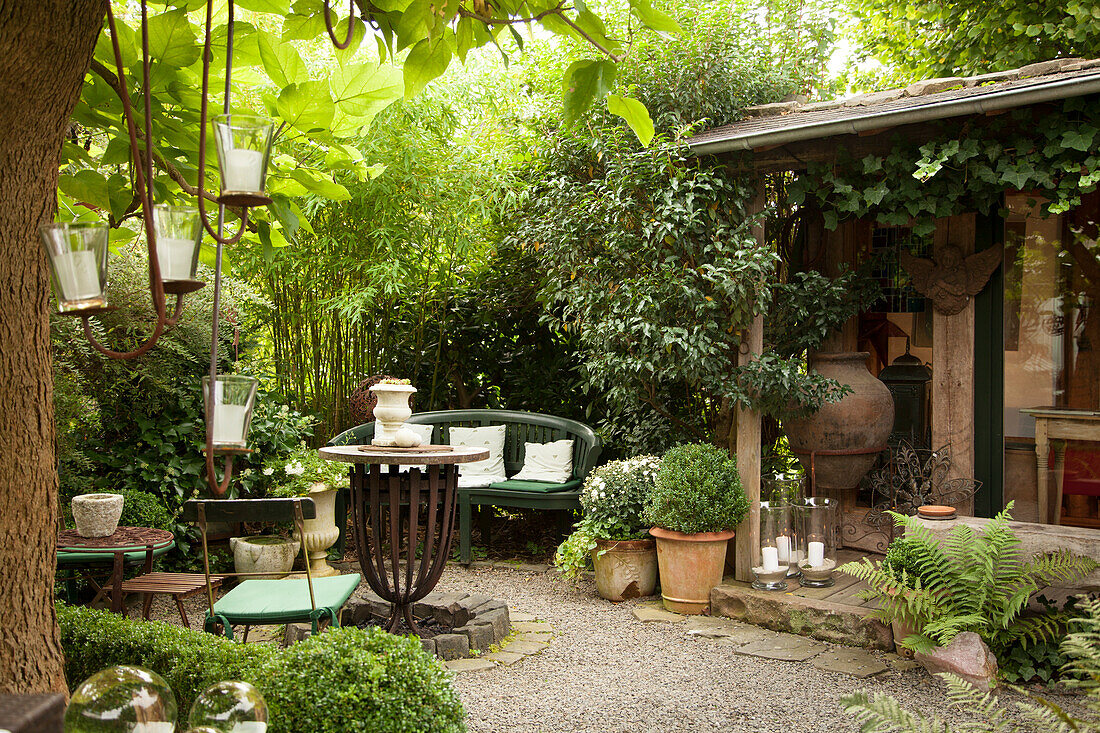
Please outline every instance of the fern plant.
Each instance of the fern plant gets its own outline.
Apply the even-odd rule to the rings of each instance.
[[[905,526],[907,539],[911,539],[910,564],[917,569],[916,578],[868,558],[839,567],[840,571],[857,577],[869,586],[861,595],[864,600],[877,599],[880,605],[873,615],[884,622],[903,621],[918,632],[899,642],[907,648],[926,653],[951,641],[959,632],[975,631],[996,654],[1015,644],[1027,644],[1052,638],[1062,632],[1069,615],[1058,610],[1024,616],[1030,598],[1046,585],[1073,583],[1098,567],[1092,559],[1062,549],[1028,558],[1021,552],[1019,540],[1009,526],[1011,503],[980,532],[962,524],[953,528],[942,543],[916,518],[891,512],[897,526]]]
[[[1078,628],[1065,638],[1060,649],[1070,660],[1064,667],[1066,684],[1083,689],[1086,693],[1087,719],[1078,718],[1048,700],[1031,696],[1024,689],[1012,688],[1029,697],[1030,702],[1015,702],[1012,710],[1003,706],[992,693],[981,691],[952,674],[938,675],[947,682],[949,703],[974,717],[971,722],[948,723],[938,716],[928,718],[906,710],[894,698],[882,693],[871,695],[861,691],[840,699],[844,710],[858,722],[862,733],[1031,733],[1038,730],[1047,733],[1100,733],[1100,600],[1088,599],[1080,603],[1085,616],[1071,621]]]

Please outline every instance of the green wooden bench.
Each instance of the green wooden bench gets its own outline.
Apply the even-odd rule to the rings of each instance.
[[[534,482],[509,480],[481,488],[459,488],[457,494],[460,534],[460,562],[469,563],[471,559],[471,539],[472,509],[493,506],[564,511],[563,527],[568,528],[574,510],[580,509],[580,490],[586,475],[595,466],[601,451],[601,440],[591,428],[577,421],[531,412],[482,409],[468,409],[416,413],[406,422],[434,426],[432,444],[449,444],[449,432],[452,427],[475,427],[505,424],[504,461],[507,475],[514,475],[524,464],[524,443],[546,443],[568,438],[574,441],[572,479],[564,484],[545,484]],[[331,440],[328,445],[368,444],[373,437],[375,425],[371,422],[349,429]],[[483,536],[488,540],[487,521],[482,526]]]

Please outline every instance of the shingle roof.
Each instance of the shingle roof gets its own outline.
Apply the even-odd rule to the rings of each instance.
[[[1026,66],[1015,70],[964,78],[958,77],[920,81],[903,88],[865,94],[841,100],[811,103],[785,102],[746,108],[747,118],[738,122],[704,131],[689,140],[689,146],[697,155],[758,148],[803,140],[811,140],[910,123],[1006,109],[1050,100],[1100,92],[1100,59],[1057,59]]]

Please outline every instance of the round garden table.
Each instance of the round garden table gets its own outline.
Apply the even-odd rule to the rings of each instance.
[[[361,568],[372,590],[393,606],[387,626],[390,632],[396,631],[403,620],[413,633],[421,633],[412,613],[413,605],[434,589],[449,557],[455,516],[458,464],[483,460],[489,456],[487,449],[455,446],[424,446],[419,449],[384,448],[366,445],[345,445],[320,448],[319,455],[323,459],[350,463],[351,513],[355,544]],[[410,467],[408,471],[399,471],[399,465]]]
[[[123,596],[122,589],[124,565],[144,561],[144,573],[151,572],[153,558],[166,552],[174,546],[174,535],[169,531],[145,527],[120,527],[112,534],[105,537],[83,537],[74,529],[59,531],[57,547],[57,563],[59,567],[77,569],[98,590],[92,604],[105,595],[110,595],[112,612],[120,613],[123,609]],[[90,575],[109,563],[111,567],[111,575],[101,586]]]

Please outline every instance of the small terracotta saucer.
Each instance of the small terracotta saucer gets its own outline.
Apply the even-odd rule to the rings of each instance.
[[[953,506],[935,505],[923,505],[918,508],[918,514],[921,518],[933,520],[945,520],[954,519],[957,514],[957,510]]]

